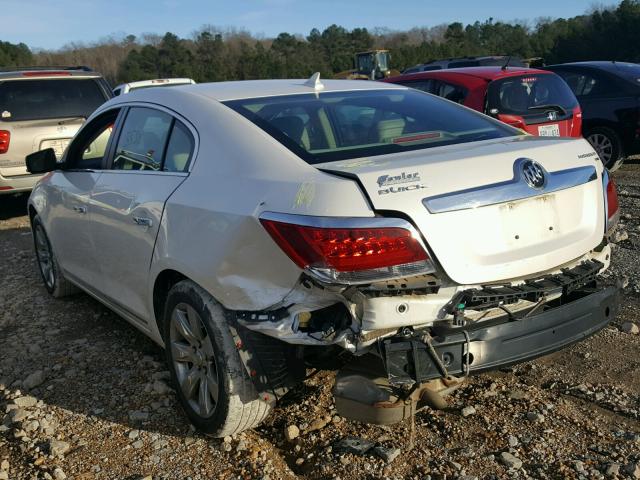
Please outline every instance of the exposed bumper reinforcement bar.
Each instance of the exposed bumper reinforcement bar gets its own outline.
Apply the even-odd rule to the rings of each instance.
[[[495,369],[522,362],[551,353],[578,341],[582,340],[603,328],[616,316],[618,301],[618,290],[614,287],[607,287],[593,292],[577,300],[528,317],[484,327],[481,323],[461,328],[449,328],[438,331],[436,336],[425,335],[418,332],[412,337],[393,337],[384,341],[382,347],[385,366],[391,385],[421,383],[448,375],[462,375]]]

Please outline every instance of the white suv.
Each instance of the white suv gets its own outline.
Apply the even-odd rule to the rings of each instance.
[[[55,296],[64,296],[78,287],[99,299],[165,348],[177,395],[195,426],[219,437],[258,425],[288,388],[304,377],[305,366],[338,369],[334,391],[339,412],[348,418],[381,423],[398,422],[426,404],[442,406],[443,396],[470,374],[519,362],[558,350],[602,329],[616,315],[617,289],[601,285],[599,277],[611,260],[606,234],[617,219],[618,206],[615,188],[590,144],[583,139],[532,137],[491,118],[429,94],[393,84],[333,80],[322,83],[316,75],[311,79],[211,83],[172,89],[148,89],[117,97],[98,109],[73,140],[60,164],[51,150],[34,153],[28,160],[32,172],[54,171],[35,188],[28,203],[38,260],[46,288]]]

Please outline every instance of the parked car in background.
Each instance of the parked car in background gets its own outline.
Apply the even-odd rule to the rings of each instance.
[[[617,169],[627,156],[640,154],[640,64],[606,61],[593,61],[552,65],[544,68],[561,76],[566,82],[577,97],[583,112],[583,134],[592,144],[607,167],[613,170]]]
[[[41,175],[29,175],[26,169],[25,157],[35,151],[52,147],[57,157],[61,156],[71,138],[89,115],[99,106],[112,96],[111,88],[101,75],[85,67],[49,67],[37,68],[30,67],[20,70],[0,72],[0,194],[5,194],[31,190]]]
[[[543,70],[525,68],[488,66],[489,67],[474,67],[425,72],[396,76],[383,81],[407,86],[440,96],[491,116],[533,135],[546,136],[580,137],[582,118],[580,107],[573,93],[559,76]]]
[[[338,80],[319,81],[319,73],[308,80],[276,80],[212,83],[175,88],[145,89],[115,98],[98,109],[77,134],[59,164],[50,148],[28,156],[31,172],[52,172],[32,192],[28,205],[38,263],[46,289],[58,298],[81,287],[163,346],[178,398],[189,418],[198,428],[221,438],[258,425],[288,388],[305,377],[305,366],[339,369],[334,390],[338,414],[363,422],[398,423],[460,384],[466,375],[520,362],[561,349],[600,330],[616,316],[616,288],[603,286],[598,276],[608,268],[611,252],[606,236],[615,224],[619,209],[614,185],[590,144],[582,138],[535,138],[494,119],[438,97],[390,83]],[[546,72],[530,84],[556,77]]]
[[[128,93],[134,90],[145,88],[158,87],[163,87],[194,84],[196,83],[193,79],[187,78],[169,78],[167,79],[156,79],[133,82],[122,84],[113,89],[114,96],[117,96]]]
[[[402,73],[404,74],[446,69],[485,66],[497,66],[526,67],[528,66],[525,61],[518,57],[503,56],[500,55],[496,56],[487,56],[473,57],[475,56],[451,58],[440,60],[435,60],[407,68]]]

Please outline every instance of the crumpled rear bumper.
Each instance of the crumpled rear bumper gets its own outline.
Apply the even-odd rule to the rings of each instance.
[[[447,375],[458,375],[495,369],[533,359],[553,352],[584,339],[605,327],[616,315],[618,303],[618,288],[606,286],[570,303],[524,318],[492,325],[480,324],[471,327],[441,329],[430,339],[392,337],[383,342],[382,352],[390,383],[397,384],[420,383]]]

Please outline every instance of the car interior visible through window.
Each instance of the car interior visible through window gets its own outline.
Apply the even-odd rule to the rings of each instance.
[[[391,91],[377,90],[344,93],[334,92],[248,99],[229,101],[224,103],[253,122],[310,164],[406,151],[518,135],[516,131],[507,126],[493,121],[479,114],[472,114],[456,105],[412,89]]]
[[[86,169],[95,170],[103,168],[109,142],[113,133],[115,123],[120,110],[114,109],[103,114],[94,119],[81,130],[76,138],[69,146],[66,158],[67,168],[76,169]]]

